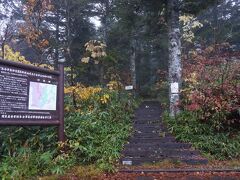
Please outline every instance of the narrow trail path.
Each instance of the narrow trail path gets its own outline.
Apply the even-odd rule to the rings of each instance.
[[[191,148],[191,144],[185,143],[177,142],[174,136],[168,132],[162,121],[162,115],[160,103],[156,101],[144,101],[141,105],[135,112],[134,125],[133,123],[134,132],[130,138],[129,143],[125,145],[122,155],[121,164],[124,165],[143,165],[147,163],[154,164],[166,160],[177,162],[182,162],[193,165],[198,164],[207,164],[208,160],[200,156],[200,152]]]

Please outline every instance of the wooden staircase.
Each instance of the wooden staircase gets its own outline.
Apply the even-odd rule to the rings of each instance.
[[[164,125],[162,121],[161,114],[161,107],[159,102],[155,101],[147,101],[142,103],[140,107],[136,110],[134,122],[133,126],[134,128],[134,132],[125,146],[122,152],[121,165],[142,165],[148,163],[152,164],[166,160],[182,162],[189,164],[207,164],[208,160],[202,157],[198,151],[191,148],[191,144],[185,143],[177,142],[174,136],[169,133],[167,129]]]

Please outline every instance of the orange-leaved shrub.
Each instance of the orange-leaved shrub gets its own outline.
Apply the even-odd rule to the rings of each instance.
[[[232,52],[228,49],[229,45],[227,44],[220,44],[218,45],[210,46],[200,52],[192,51],[189,55],[184,57],[183,79],[184,79],[183,85],[182,96],[183,96],[181,104],[185,110],[191,111],[195,113],[198,118],[203,121],[211,124],[218,130],[223,129],[223,127],[229,127],[233,125],[240,125],[240,118],[239,113],[240,109],[240,56],[237,52]]]

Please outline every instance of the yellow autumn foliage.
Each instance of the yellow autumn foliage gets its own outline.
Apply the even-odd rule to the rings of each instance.
[[[65,87],[64,91],[66,95],[68,95],[71,99],[70,103],[71,102],[73,102],[76,104],[66,103],[65,110],[67,112],[77,112],[81,113],[86,110],[90,113],[96,108],[99,104],[104,105],[109,103],[111,99],[111,95],[113,91],[109,91],[108,89],[104,89],[99,87],[95,87],[89,86],[91,87],[85,87],[85,86],[81,84],[78,84],[74,86]]]
[[[31,64],[31,62],[26,60],[25,57],[20,54],[20,52],[15,52],[9,47],[11,46],[5,45],[4,48],[4,59],[13,61],[18,62],[20,62],[26,64]],[[2,52],[0,52],[0,56],[3,56]]]
[[[103,104],[107,104],[110,99],[110,98],[109,94],[104,94],[100,99],[101,103]]]
[[[196,72],[192,72],[194,73],[190,73],[189,76],[184,79],[185,82],[189,83],[189,88],[193,89],[191,88],[193,88],[198,84],[200,83],[196,80],[198,79]]]
[[[106,44],[105,44],[100,41],[95,40],[91,40],[85,44],[84,47],[86,48],[86,52],[88,52],[88,57],[83,57],[81,60],[81,62],[86,63],[86,64],[89,63],[91,57],[92,59],[93,57],[95,65],[96,64],[99,64],[99,58],[107,56],[106,51]]]
[[[85,57],[83,58],[82,58],[81,62],[82,60],[82,62],[87,64],[88,62],[89,64],[90,57]]]
[[[183,25],[182,27],[183,31],[183,40],[187,42],[192,43],[195,36],[194,32],[192,31],[195,29],[200,28],[204,25],[198,21],[197,18],[191,15],[183,15],[179,17],[180,21]]]
[[[64,90],[65,94],[74,94],[75,97],[77,101],[85,101],[89,99],[89,98],[97,93],[101,92],[102,90],[102,88],[98,87],[85,87],[81,84],[78,84],[74,86],[65,87]]]
[[[22,56],[20,52],[14,52],[14,51],[10,46],[6,45],[4,47],[4,59],[16,62],[19,62],[24,64],[33,65],[39,67],[50,69],[54,69],[53,67],[47,64],[45,64],[31,63],[30,61],[26,60],[24,56]],[[0,56],[2,57],[3,55],[1,51],[0,52]]]
[[[123,84],[122,86],[121,82],[115,81],[110,81],[107,85],[108,89],[111,90],[119,90],[123,88]]]

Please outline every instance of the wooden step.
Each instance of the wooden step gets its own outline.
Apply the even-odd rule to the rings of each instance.
[[[132,136],[132,137],[136,138],[140,138],[144,137],[145,138],[149,138],[162,137],[171,136],[171,134],[169,133],[163,132],[161,131],[157,132],[159,131],[155,131],[148,133],[147,133],[140,131],[136,131],[138,132],[134,132]]]
[[[142,149],[147,148],[145,149],[152,148],[176,148],[174,149],[180,148],[184,149],[191,148],[191,144],[185,143],[170,142],[164,143],[159,142],[145,143],[140,142],[138,143],[133,143],[129,144],[131,143],[125,145],[124,147],[127,148],[131,149],[134,148],[140,148]]]
[[[135,124],[134,123],[133,128],[137,130],[140,129],[144,129],[142,130],[147,129],[164,129],[163,125],[159,123],[160,124],[155,125],[149,124]]]
[[[151,138],[143,138],[145,137],[141,138],[130,138],[129,143],[141,143],[139,142],[144,143],[154,143],[158,142],[160,143],[167,142],[165,143],[170,142],[174,142],[176,141],[174,137],[170,136],[169,137],[165,137],[163,138],[159,137]]]
[[[168,159],[164,157],[152,158],[143,158],[129,157],[125,157],[121,159],[121,161],[123,165],[128,165],[123,163],[127,161],[132,165],[139,165],[150,164],[154,164],[167,160],[174,162],[182,162],[191,165],[203,164],[207,164],[208,162],[208,160],[203,158],[192,158],[184,159],[174,158],[170,158]]]
[[[141,118],[141,119],[134,121],[133,122],[134,126],[136,124],[147,124],[145,123],[150,124],[158,124],[163,125],[161,120],[159,119],[161,118],[150,118],[152,119],[147,118],[145,119]]]
[[[162,125],[161,121],[159,120],[146,120],[142,121],[136,121],[132,122],[135,124],[133,125],[137,125],[141,124],[154,126],[157,125]]]
[[[122,154],[125,156],[129,156],[134,157],[138,156],[143,157],[158,156],[160,155],[166,157],[187,157],[198,156],[200,155],[199,151],[192,150],[186,149],[169,149],[165,148],[153,149],[140,149],[135,148],[133,149],[126,149],[122,151]]]
[[[146,118],[150,119],[154,117],[161,117],[161,113],[156,111],[154,112],[149,111],[149,112],[140,113],[136,113],[134,114],[136,118]]]
[[[134,132],[135,133],[162,133],[167,131],[167,129],[161,128],[137,128],[139,129],[135,129]]]

